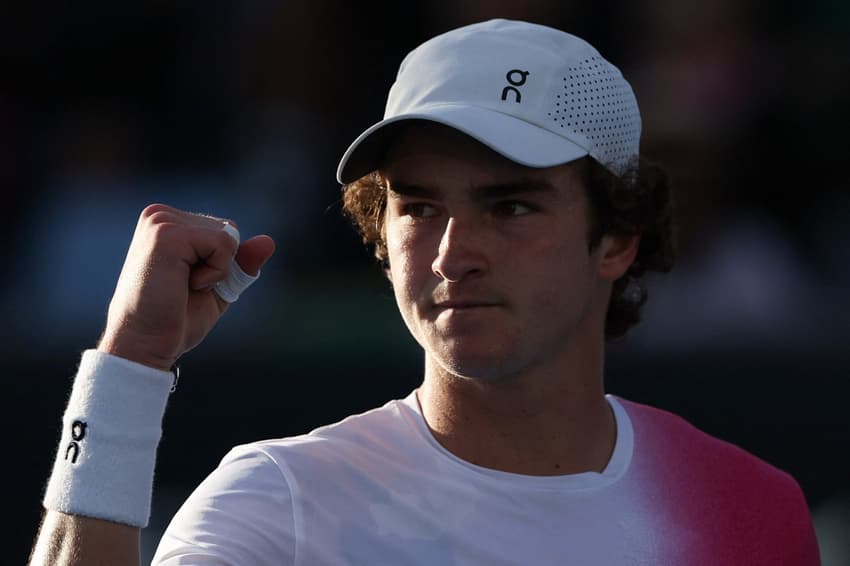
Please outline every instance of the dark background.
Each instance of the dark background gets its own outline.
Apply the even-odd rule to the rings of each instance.
[[[379,118],[398,64],[407,51],[434,34],[489,17],[521,18],[566,29],[589,40],[631,80],[644,116],[644,154],[665,164],[673,177],[679,211],[681,260],[672,274],[652,280],[644,324],[610,350],[606,376],[610,392],[677,412],[706,431],[740,445],[797,477],[813,510],[825,564],[850,564],[850,458],[846,404],[850,299],[850,198],[847,163],[850,100],[850,5],[840,0],[761,3],[728,0],[574,1],[555,0],[362,3],[335,1],[74,3],[53,0],[0,7],[0,184],[3,188],[2,344],[6,378],[4,563],[24,563],[39,522],[41,493],[53,460],[61,415],[81,349],[94,345],[140,209],[154,201],[237,219],[244,236],[261,232],[274,236],[280,248],[258,284],[226,315],[209,339],[183,359],[184,376],[169,405],[159,456],[152,523],[144,534],[146,560],[174,508],[234,444],[303,432],[408,393],[420,381],[421,354],[403,327],[388,285],[340,213],[336,161],[355,136]]]

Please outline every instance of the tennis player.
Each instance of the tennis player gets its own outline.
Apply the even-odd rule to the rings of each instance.
[[[160,541],[154,564],[327,565],[351,564],[492,565],[818,565],[819,557],[810,514],[800,487],[791,476],[742,449],[701,432],[677,416],[605,392],[603,363],[606,339],[622,336],[637,322],[647,295],[640,278],[647,271],[668,271],[673,263],[670,190],[663,170],[640,157],[641,120],[634,92],[620,70],[583,39],[559,30],[519,21],[492,20],[456,29],[428,40],[405,57],[389,95],[384,118],[363,132],[346,151],[337,170],[347,211],[392,283],[401,316],[426,358],[420,385],[403,398],[297,437],[262,441],[234,448],[183,504]],[[242,242],[235,222],[154,205],[143,210],[109,309],[105,332],[97,347],[84,352],[63,422],[63,433],[44,499],[45,517],[33,551],[32,564],[137,564],[140,532],[149,519],[155,453],[176,360],[201,340],[256,276],[275,248],[271,239],[261,235]]]

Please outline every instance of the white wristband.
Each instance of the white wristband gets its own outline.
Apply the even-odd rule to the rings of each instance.
[[[231,271],[226,279],[220,282],[215,284],[214,288],[217,294],[225,301],[229,303],[233,303],[239,298],[240,294],[258,279],[260,275],[260,272],[253,276],[246,274],[234,259],[232,263]],[[240,241],[240,235],[238,229],[230,223],[225,222],[222,228],[236,243],[238,248]]]
[[[63,420],[62,433],[56,459],[43,501],[45,508],[72,514],[98,518],[140,527],[146,526],[149,521],[156,451],[161,434],[161,424],[174,376],[171,372],[157,370],[128,360],[93,350],[87,350],[83,354]]]

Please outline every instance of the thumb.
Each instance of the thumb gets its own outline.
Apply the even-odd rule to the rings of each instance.
[[[257,235],[243,242],[238,249],[236,256],[236,261],[242,270],[247,274],[253,276],[257,275],[260,269],[272,255],[275,250],[275,244],[273,239],[266,235]]]

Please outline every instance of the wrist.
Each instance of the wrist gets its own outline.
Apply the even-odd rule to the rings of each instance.
[[[177,360],[178,356],[162,356],[151,353],[154,349],[144,347],[145,340],[138,338],[121,339],[112,335],[105,334],[96,346],[96,351],[114,356],[154,369],[161,371],[171,371]]]

